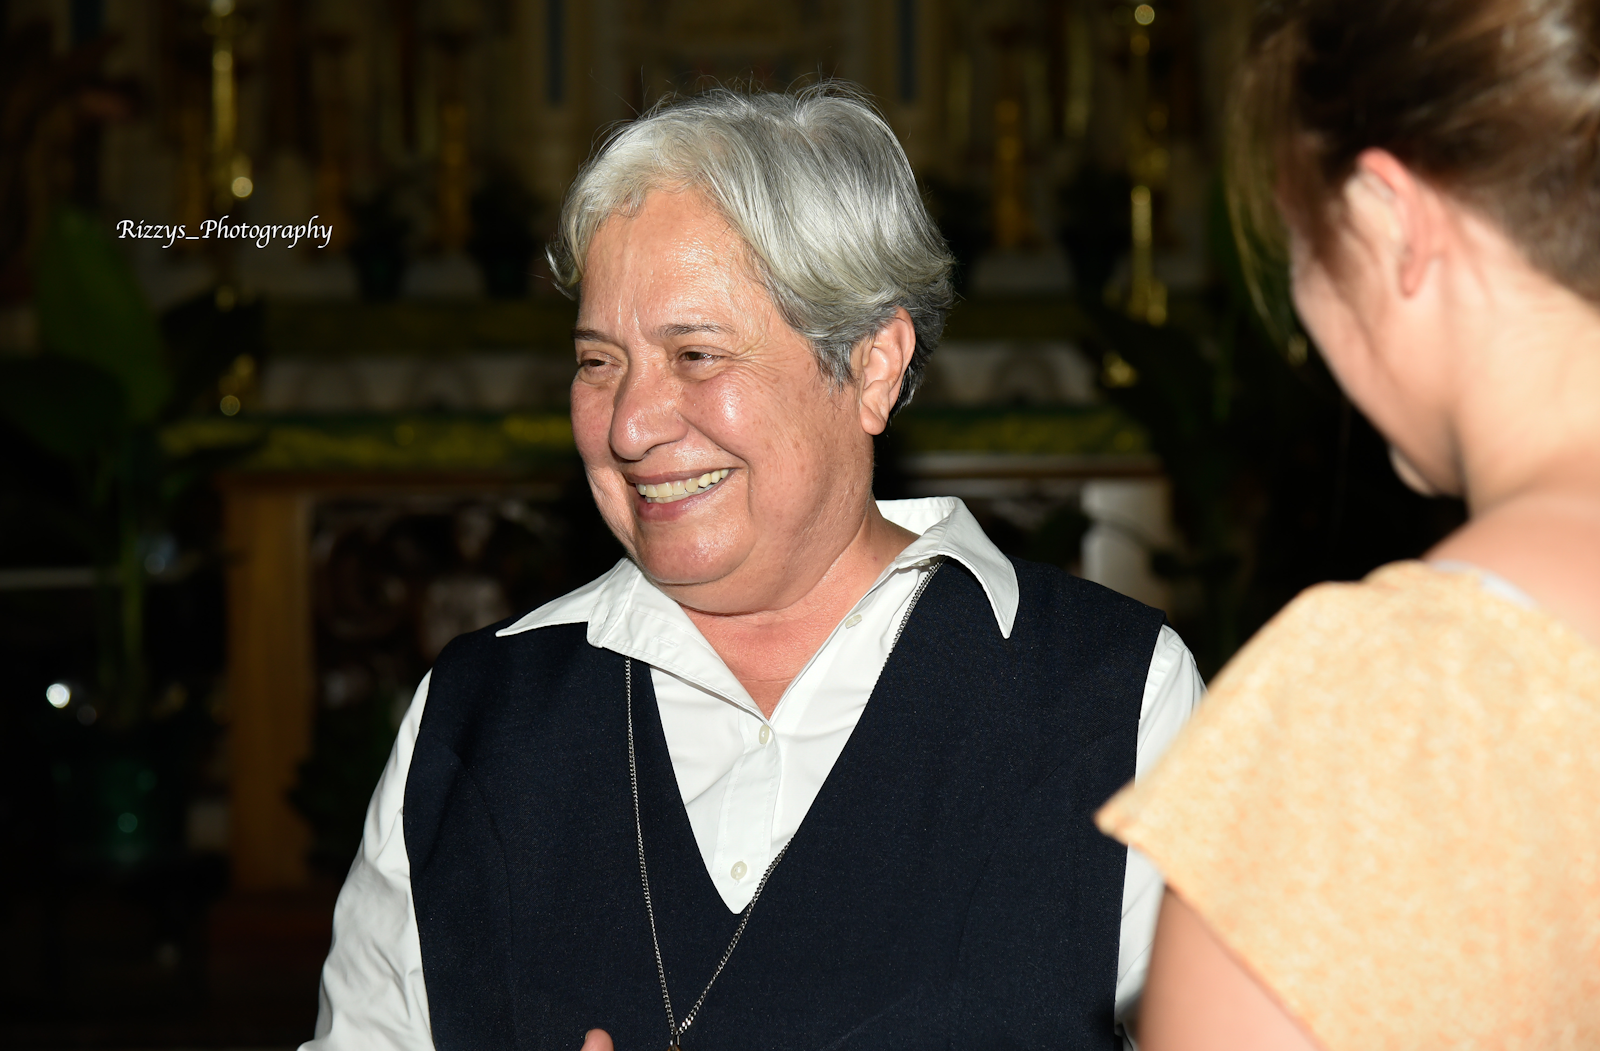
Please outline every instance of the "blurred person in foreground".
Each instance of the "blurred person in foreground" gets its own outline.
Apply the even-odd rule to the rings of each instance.
[[[1139,1033],[1146,1051],[1320,1047],[1330,1051],[1431,1048],[1556,1049],[1600,1046],[1600,3],[1586,0],[1291,0],[1266,10],[1245,70],[1237,117],[1242,217],[1282,209],[1298,312],[1345,390],[1391,442],[1396,470],[1416,490],[1464,496],[1470,521],[1420,560],[1383,567],[1359,584],[1323,584],[1304,593],[1266,626],[1216,679],[1208,702],[1157,770],[1102,811],[1101,827],[1150,854],[1169,881]]]
[[[593,496],[629,556],[603,577],[529,614],[454,640],[419,689],[371,806],[364,841],[338,902],[314,1049],[687,1047],[766,1049],[985,1046],[1116,1049],[1116,1007],[1138,998],[1161,891],[1154,869],[1093,829],[1093,810],[1166,747],[1201,692],[1192,659],[1159,612],[1057,570],[1004,558],[957,499],[873,501],[873,439],[915,392],[950,305],[950,254],[925,210],[905,155],[884,121],[848,90],[827,86],[791,95],[715,91],[660,107],[614,134],[580,173],[565,200],[552,269],[579,302],[571,421]]]

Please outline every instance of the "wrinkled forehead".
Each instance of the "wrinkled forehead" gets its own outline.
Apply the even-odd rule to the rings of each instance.
[[[748,246],[718,209],[702,194],[693,190],[652,190],[632,209],[616,211],[601,223],[590,243],[578,300],[581,325],[586,328],[671,323],[681,315],[697,317],[719,314],[731,320],[765,314],[770,302],[765,289],[752,270]]]
[[[640,236],[633,231],[647,231],[654,237],[666,233],[701,244],[716,244],[721,255],[744,263],[752,257],[750,247],[714,199],[703,187],[684,181],[646,182],[625,196],[595,225],[583,263],[585,279],[592,265],[602,260],[602,252],[614,251],[619,236]],[[610,240],[610,245],[601,246],[602,240]]]

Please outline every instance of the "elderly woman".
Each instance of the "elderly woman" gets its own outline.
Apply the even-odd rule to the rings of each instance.
[[[551,263],[579,302],[573,430],[597,505],[630,556],[598,580],[521,618],[455,640],[418,691],[370,810],[363,847],[340,896],[314,1048],[579,1047],[670,1047],[1117,1047],[1115,1009],[1137,999],[1161,884],[1147,863],[1094,832],[1092,811],[1174,737],[1201,690],[1191,659],[1158,612],[1049,568],[1007,560],[956,499],[873,502],[873,439],[914,393],[950,305],[950,255],[922,205],[908,162],[884,121],[849,92],[827,87],[789,95],[718,91],[662,107],[618,132],[581,171],[566,200]]]

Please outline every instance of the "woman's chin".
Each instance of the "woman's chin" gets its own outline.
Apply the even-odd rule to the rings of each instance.
[[[663,588],[678,591],[716,585],[735,571],[741,560],[736,554],[723,548],[709,552],[703,544],[684,543],[685,538],[654,538],[640,537],[635,548],[635,562],[651,581]]]
[[[1395,445],[1391,443],[1389,447],[1389,455],[1392,468],[1403,484],[1413,491],[1425,497],[1436,497],[1450,495],[1458,495],[1448,488],[1435,484]]]

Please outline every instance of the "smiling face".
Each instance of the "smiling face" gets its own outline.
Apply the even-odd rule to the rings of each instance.
[[[635,215],[609,218],[592,240],[585,269],[576,338],[578,369],[571,392],[574,433],[594,496],[609,527],[646,574],[680,603],[707,613],[736,613],[782,608],[808,592],[858,533],[871,499],[872,448],[856,387],[830,388],[807,340],[789,327],[748,269],[746,247],[715,210],[697,193],[657,191],[649,194]]]

